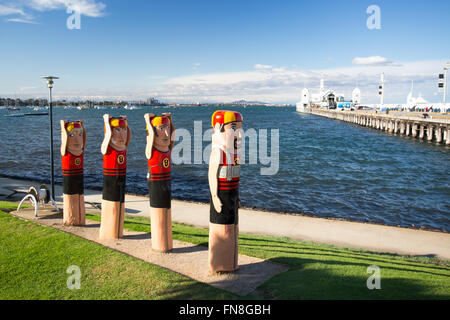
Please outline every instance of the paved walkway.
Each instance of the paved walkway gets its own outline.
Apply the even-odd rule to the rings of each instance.
[[[253,210],[241,209],[239,217],[239,228],[241,233],[249,233],[278,236],[349,247],[365,249],[378,252],[385,252],[418,256],[427,256],[450,260],[450,234],[370,224],[283,214]],[[173,221],[192,225],[207,228],[209,223],[209,205],[173,200],[172,205]],[[149,216],[149,202],[148,197],[142,196],[126,195],[126,213],[132,215]],[[6,188],[25,188],[33,183],[26,181],[14,180],[6,178],[0,178],[0,194],[6,195],[12,192]],[[85,201],[89,203],[101,203],[101,191],[86,190]],[[56,194],[62,195],[62,187],[56,186]],[[57,202],[61,202],[63,198],[57,197]]]

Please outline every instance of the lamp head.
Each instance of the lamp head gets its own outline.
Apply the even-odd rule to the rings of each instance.
[[[53,88],[53,83],[54,83],[53,79],[59,79],[59,77],[53,76],[44,76],[40,78],[45,79],[47,80],[47,84],[48,88]]]
[[[448,60],[444,65],[444,70],[449,70],[450,68],[450,63]]]

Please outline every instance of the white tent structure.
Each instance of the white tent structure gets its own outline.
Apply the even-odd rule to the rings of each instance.
[[[359,105],[361,102],[361,90],[357,87],[353,90],[352,95],[352,103],[355,105]]]

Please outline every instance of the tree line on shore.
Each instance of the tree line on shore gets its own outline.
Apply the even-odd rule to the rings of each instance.
[[[73,101],[62,99],[64,100],[57,100],[53,101],[53,106],[59,106],[63,107],[68,106],[75,106],[73,107],[82,106],[92,107],[95,106],[123,106],[132,103],[125,101],[118,101],[106,100],[102,101],[86,100]],[[4,98],[0,97],[0,107],[10,107],[12,106],[16,107],[23,106],[31,107],[36,106],[42,106],[40,107],[48,106],[48,99],[20,99]],[[159,102],[158,100],[152,98],[145,101],[133,102],[132,105],[145,105],[166,106],[167,104]]]

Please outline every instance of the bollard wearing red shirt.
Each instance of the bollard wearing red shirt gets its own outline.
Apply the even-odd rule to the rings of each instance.
[[[127,155],[127,150],[131,136],[131,131],[128,126],[126,116],[114,117],[106,114],[103,116],[105,129],[105,137],[102,144],[101,149],[103,156],[103,186],[102,199],[101,222],[99,236],[100,239],[117,239],[123,236],[123,229],[125,210],[126,169],[127,165],[126,159]]]
[[[85,225],[84,181],[83,160],[87,137],[82,120],[70,121],[60,120],[61,130],[61,147],[62,165],[63,187],[63,221],[64,225]]]
[[[215,112],[212,117],[212,125],[213,129],[212,140],[212,147],[209,165],[210,209],[209,238],[209,269],[211,274],[216,274],[222,272],[232,272],[238,270],[238,237],[239,233],[238,224],[239,191],[240,171],[240,142],[242,138],[242,126],[243,118],[240,113],[232,111],[224,111],[220,110]]]
[[[171,113],[163,113],[160,117],[153,114],[144,114],[147,130],[147,135],[146,156],[148,160],[148,169],[147,178],[149,191],[150,201],[151,234],[152,244],[152,250],[158,252],[168,252],[173,249],[172,230],[171,207],[171,153],[174,142],[174,134],[175,130],[172,119]]]

